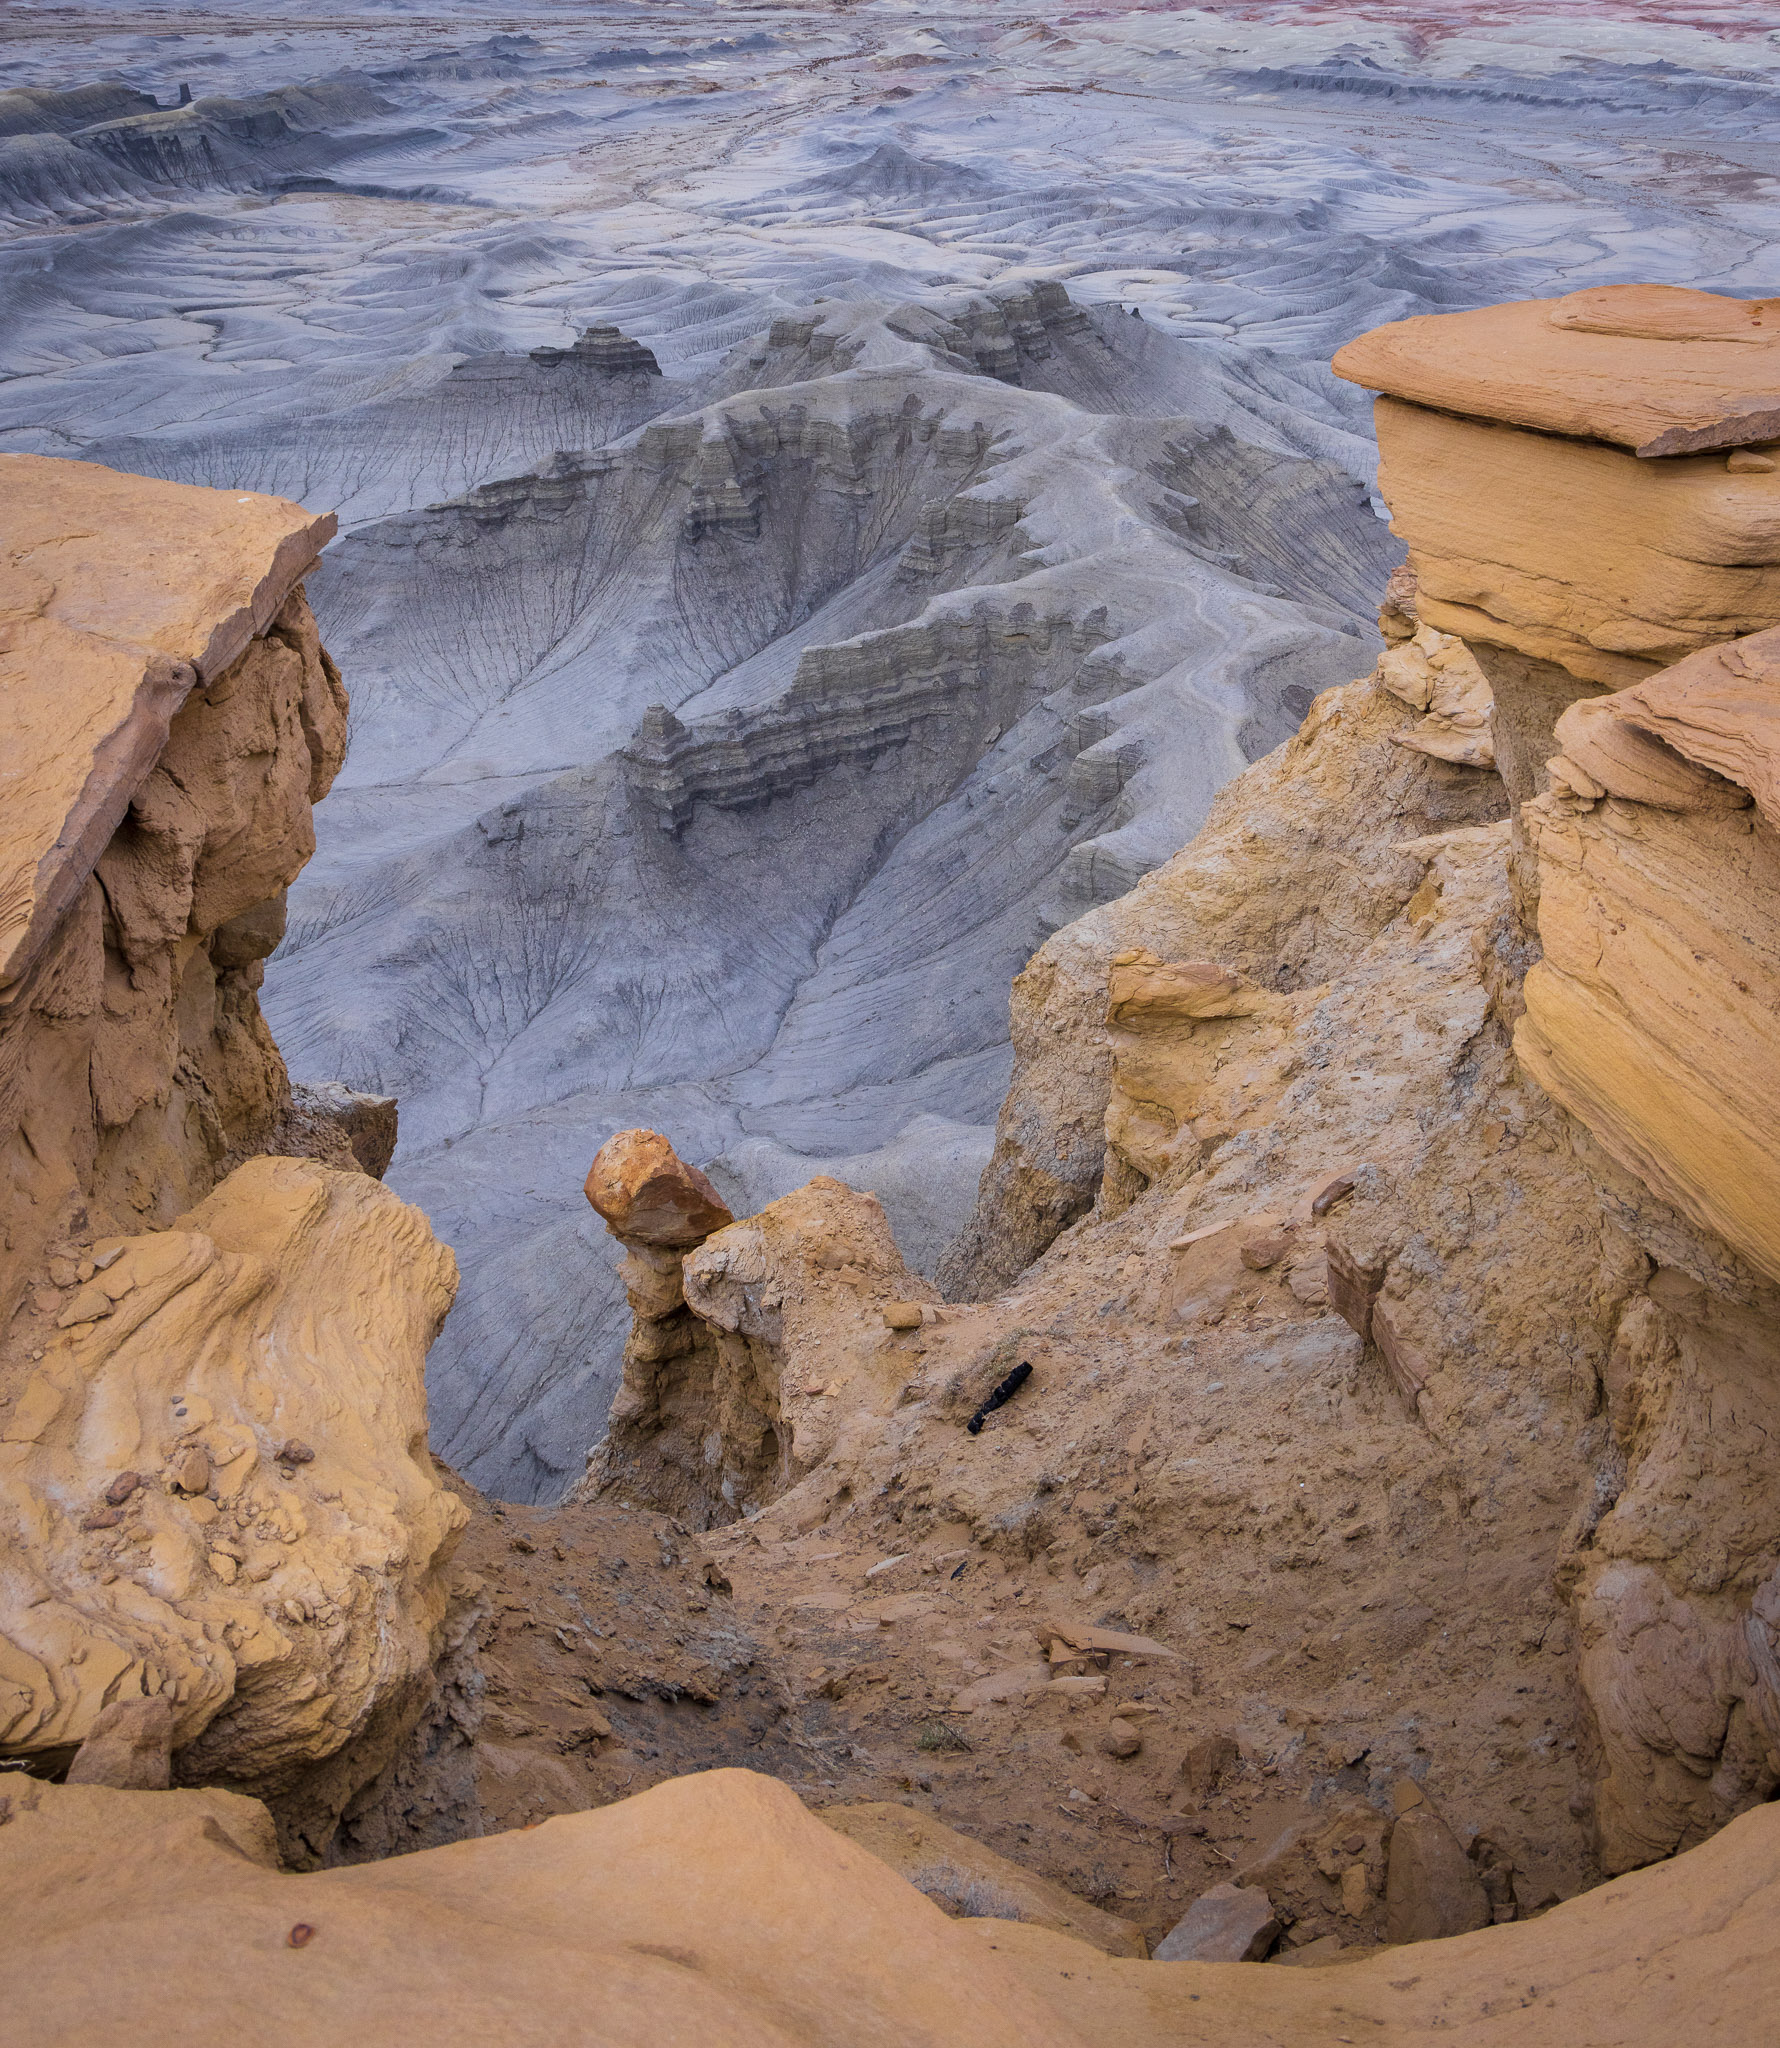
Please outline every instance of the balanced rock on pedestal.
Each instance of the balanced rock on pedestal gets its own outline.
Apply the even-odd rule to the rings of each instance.
[[[616,1133],[597,1153],[585,1182],[585,1195],[615,1237],[663,1248],[690,1249],[735,1219],[704,1173],[680,1160],[667,1138],[651,1130],[633,1129]]]

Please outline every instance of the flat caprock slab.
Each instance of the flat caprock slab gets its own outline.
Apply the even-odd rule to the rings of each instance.
[[[223,673],[270,623],[335,531],[335,522],[283,499],[151,480],[87,463],[0,453],[0,990],[19,980],[80,890],[166,740],[171,720],[192,688]]]
[[[1780,299],[1743,300],[1659,283],[1588,288],[1553,300],[1520,301],[1462,313],[1421,315],[1379,327],[1343,347],[1332,360],[1336,374],[1367,388],[1448,412],[1629,447],[1646,458],[1780,441]]]

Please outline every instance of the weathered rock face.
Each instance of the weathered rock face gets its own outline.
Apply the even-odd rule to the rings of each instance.
[[[677,2035],[758,2048],[848,2048],[867,2038],[939,2048],[1075,2048],[1090,2040],[1162,2048],[1185,2042],[1317,2044],[1354,2032],[1395,2048],[1438,2034],[1464,2048],[1489,2048],[1510,2011],[1516,2048],[1557,2048],[1588,2037],[1644,2048],[1691,2039],[1764,2040],[1780,1981],[1770,1930],[1780,1899],[1780,1815],[1754,1812],[1687,1857],[1565,1904],[1532,1924],[1494,1929],[1330,1972],[1115,1957],[1045,1925],[948,1916],[874,1856],[804,1810],[792,1792],[752,1773],[725,1770],[679,1780],[606,1809],[387,1866],[291,1875],[277,1871],[267,1816],[250,1801],[215,1792],[149,1794],[28,1784],[9,1788],[10,1821],[0,1832],[0,1900],[12,1938],[0,1954],[0,1992],[23,2039],[100,2039],[131,2030],[170,1981],[179,1985],[181,2038],[211,2048],[252,2036],[275,1999],[281,2037],[295,2044],[338,2042],[343,2011],[371,2039],[441,2031],[552,2048],[585,2041],[590,2011],[611,2048],[645,2048]]]
[[[1780,994],[1780,850],[1774,745],[1780,635],[1769,633],[1693,656],[1636,687],[1573,707],[1559,719],[1550,790],[1524,812],[1537,860],[1541,960],[1529,973],[1515,1048],[1541,1085],[1583,1123],[1630,1184],[1613,1190],[1660,1267],[1622,1318],[1603,1385],[1609,1430],[1593,1528],[1575,1571],[1584,1685],[1600,1750],[1597,1814],[1606,1867],[1624,1868],[1698,1839],[1777,1783],[1780,1677],[1773,1646],[1780,1617],[1780,1495],[1764,1445],[1780,1419],[1780,1110],[1774,1061]]]
[[[635,1318],[607,1440],[590,1464],[589,1485],[641,1500],[703,1528],[731,1520],[785,1492],[834,1452],[843,1426],[866,1430],[893,1406],[907,1378],[907,1360],[885,1318],[888,1308],[932,1299],[934,1290],[905,1266],[877,1198],[821,1175],[751,1218],[726,1225],[683,1254],[635,1240],[621,1269]],[[703,1180],[667,1154],[681,1176]],[[655,1180],[673,1178],[657,1166]]]
[[[0,1747],[51,1761],[86,1738],[109,1701],[144,1693],[174,1702],[176,1773],[186,1781],[243,1785],[278,1803],[295,1853],[320,1852],[345,1801],[380,1770],[424,1703],[450,1597],[449,1556],[466,1511],[439,1483],[425,1448],[424,1354],[452,1299],[455,1264],[418,1214],[369,1177],[302,1160],[261,1158],[241,1166],[202,1204],[168,1230],[95,1244],[96,1273],[54,1317],[29,1318],[38,1358],[0,1431],[0,1507],[9,1562],[0,1625],[5,1695]]]
[[[319,641],[299,583],[333,526],[284,501],[150,482],[84,464],[10,455],[0,459],[0,553],[7,611],[5,813],[0,864],[0,1141],[6,1161],[8,1235],[0,1257],[0,1316],[11,1315],[50,1248],[80,1230],[121,1233],[167,1225],[242,1157],[264,1147],[290,1102],[283,1065],[257,1010],[261,963],[283,933],[282,894],[314,848],[311,806],[326,790],[345,750],[345,696]]]
[[[1780,949],[1780,632],[1694,656],[1641,686],[1570,709],[1558,723],[1552,789],[1525,814],[1539,860],[1542,961],[1530,974],[1518,1049],[1542,1085],[1584,1120],[1614,1158],[1697,1224],[1721,1237],[1767,1282],[1780,1284],[1780,1078],[1775,1061]]]
[[[328,1087],[293,1092],[256,1002],[263,961],[284,933],[284,891],[314,848],[311,812],[344,753],[346,702],[299,585],[333,525],[281,500],[155,483],[85,464],[0,457],[0,599],[6,610],[5,801],[0,829],[0,1139],[7,1179],[0,1271],[0,1750],[52,1770],[81,1749],[81,1775],[145,1772],[249,1788],[273,1801],[289,1858],[319,1860],[343,1810],[401,1764],[397,1752],[435,1690],[434,1665],[474,1603],[448,1576],[463,1507],[441,1487],[427,1452],[422,1363],[455,1291],[455,1264],[422,1217],[376,1183],[395,1137],[395,1103]]]
[[[1780,464],[1750,446],[1780,437],[1780,327],[1769,303],[1653,286],[1596,287],[1564,298],[1398,322],[1352,342],[1335,357],[1337,373],[1376,391],[1382,490],[1410,550],[1422,620],[1466,640],[1494,690],[1494,747],[1515,804],[1543,789],[1554,721],[1576,699],[1629,685],[1691,652],[1780,623]]]
[[[1103,1175],[1112,1053],[1104,1021],[1111,961],[1121,952],[1142,950],[1173,961],[1212,960],[1272,991],[1315,986],[1389,925],[1423,881],[1427,864],[1398,843],[1501,818],[1506,808],[1500,780],[1480,768],[1433,757],[1420,745],[1424,703],[1407,702],[1388,680],[1410,665],[1389,649],[1373,680],[1319,696],[1296,737],[1227,787],[1192,844],[1124,896],[1057,932],[1014,984],[1011,1008],[1015,1069],[973,1218],[939,1269],[939,1284],[950,1298],[987,1294],[1006,1286],[1097,1199]]]

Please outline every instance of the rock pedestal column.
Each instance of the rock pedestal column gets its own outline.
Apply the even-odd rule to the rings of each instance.
[[[1335,356],[1336,373],[1376,391],[1381,490],[1410,553],[1421,620],[1467,641],[1494,692],[1494,753],[1516,813],[1514,875],[1519,913],[1530,930],[1538,889],[1519,807],[1548,788],[1556,721],[1573,702],[1629,687],[1697,650],[1780,624],[1780,460],[1770,451],[1780,439],[1780,302],[1737,300],[1665,286],[1614,286],[1454,315],[1419,316],[1365,334]]]

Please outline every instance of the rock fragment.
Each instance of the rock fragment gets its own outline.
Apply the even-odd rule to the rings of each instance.
[[[101,1709],[69,1768],[66,1782],[140,1791],[166,1790],[169,1786],[175,1717],[173,1701],[163,1695],[121,1699]]]
[[[1182,1761],[1181,1774],[1192,1791],[1203,1798],[1215,1792],[1238,1759],[1238,1747],[1233,1737],[1223,1732],[1214,1732],[1199,1738],[1190,1745]]]
[[[1263,1960],[1282,1931],[1265,1892],[1227,1882],[1202,1894],[1153,1952],[1154,1961],[1250,1962]]]
[[[584,1185],[587,1198],[615,1237],[665,1248],[690,1249],[735,1220],[704,1173],[680,1160],[667,1138],[651,1130],[633,1129],[617,1133],[598,1151]]]
[[[1400,1815],[1391,1833],[1387,1876],[1385,1938],[1393,1945],[1440,1938],[1473,1931],[1491,1924],[1492,1913],[1485,1889],[1463,1848],[1440,1817],[1423,1801]]]
[[[170,1465],[170,1477],[173,1485],[179,1492],[190,1495],[202,1495],[210,1485],[211,1467],[208,1453],[200,1446],[192,1446],[176,1456]]]
[[[1102,1753],[1116,1759],[1129,1759],[1139,1754],[1143,1746],[1142,1736],[1134,1725],[1124,1718],[1115,1716],[1102,1732],[1098,1740],[1098,1747]]]

